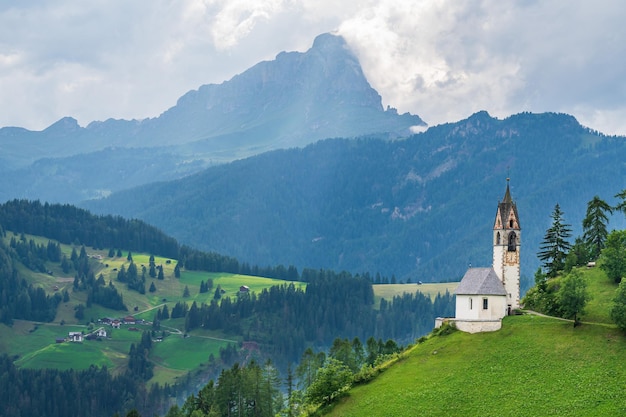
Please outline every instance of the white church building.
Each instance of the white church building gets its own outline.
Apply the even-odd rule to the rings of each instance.
[[[498,205],[493,230],[493,262],[492,267],[477,268],[469,268],[455,290],[456,300],[455,318],[436,318],[435,328],[439,327],[445,322],[453,322],[459,330],[471,333],[500,330],[502,322],[502,318],[520,307],[519,301],[520,295],[520,246],[521,230],[517,208],[511,197],[507,178],[507,186],[504,198]]]

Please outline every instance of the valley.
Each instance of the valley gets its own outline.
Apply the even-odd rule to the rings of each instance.
[[[370,84],[355,53],[341,35],[324,33],[304,52],[281,52],[218,84],[204,84],[187,91],[159,115],[138,120],[108,119],[81,125],[69,114],[39,132],[12,126],[0,127],[0,360],[0,402],[3,416],[94,417],[324,416],[503,415],[625,415],[624,328],[615,317],[626,235],[612,231],[613,258],[603,252],[609,230],[626,229],[626,137],[606,135],[557,110],[495,117],[479,107],[463,119],[430,126],[416,114],[397,112]],[[505,296],[510,306],[499,331],[467,334],[448,323],[434,330],[435,318],[460,318],[455,290],[466,270],[492,264],[507,267],[514,291],[468,294],[466,313],[474,314],[475,296],[481,296],[482,314]],[[495,218],[508,228],[508,248],[491,222],[505,185],[516,197],[514,216]],[[566,243],[544,259],[537,254],[550,248],[551,207],[562,209]],[[590,232],[589,202],[593,199],[604,203]],[[411,94],[421,95],[425,81],[420,74],[410,76]],[[567,306],[569,284],[585,306]],[[606,268],[612,261],[614,269],[610,280]],[[434,81],[443,90],[447,82]]]
[[[119,312],[95,306],[86,309],[85,316],[91,318],[87,324],[81,322],[74,317],[76,303],[84,302],[84,298],[77,294],[72,294],[69,301],[60,305],[57,316],[53,322],[47,323],[18,320],[10,327],[0,325],[0,351],[16,358],[16,365],[22,368],[88,369],[92,365],[105,366],[113,373],[121,372],[126,366],[130,344],[139,342],[142,331],[151,331],[155,311],[167,304],[171,308],[177,301],[198,302],[209,302],[214,293],[204,296],[197,294],[200,281],[209,279],[226,291],[225,295],[236,297],[241,285],[249,286],[251,292],[259,292],[272,286],[291,283],[281,280],[231,274],[182,272],[180,281],[161,288],[157,296],[146,299],[128,291],[123,292],[124,300],[130,300],[143,310],[130,311],[122,317]],[[220,348],[226,348],[229,344],[242,345],[243,335],[197,329],[187,334],[182,319],[161,320],[161,328],[169,335],[155,346],[151,358],[155,364],[155,371],[150,383],[173,383],[187,373],[206,366],[211,355],[218,358]],[[456,283],[424,284],[420,286],[405,284],[387,284],[373,285],[377,306],[382,298],[389,300],[406,293],[421,292],[431,297],[453,291]],[[68,332],[80,332],[86,334],[100,328],[106,330],[107,336],[98,340],[85,340],[80,343],[66,342],[59,344],[57,339],[67,339]],[[121,321],[127,315],[146,322],[112,328],[111,324],[102,324],[100,317],[115,317]],[[43,277],[38,284],[55,288],[63,279],[48,280]],[[187,299],[182,297],[185,284],[193,295]],[[307,283],[295,283],[304,289]],[[65,287],[60,285],[58,291],[64,291]],[[133,256],[141,260],[142,255]],[[109,266],[117,264],[110,261]],[[125,262],[117,261],[120,266]]]

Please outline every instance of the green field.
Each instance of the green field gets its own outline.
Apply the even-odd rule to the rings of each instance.
[[[611,323],[610,315],[611,301],[617,288],[617,284],[613,283],[607,278],[605,273],[599,268],[584,269],[587,280],[589,293],[592,294],[592,298],[588,303],[586,309],[586,314],[583,315],[583,320],[590,322],[603,323]]]
[[[375,306],[378,307],[380,303],[380,299],[385,298],[388,302],[395,296],[399,296],[405,293],[415,293],[420,292],[428,296],[433,299],[439,294],[445,294],[447,290],[451,295],[458,285],[458,282],[447,282],[445,283],[435,283],[413,284],[379,284],[373,285],[375,300]]]
[[[329,415],[334,416],[436,416],[447,415],[488,416],[610,416],[626,415],[626,401],[623,396],[626,388],[626,363],[623,359],[626,341],[616,330],[596,325],[584,325],[575,329],[570,323],[548,318],[528,315],[505,318],[502,331],[470,335],[458,331],[448,336],[434,337],[412,349],[405,360],[393,366],[369,384],[353,388]]]
[[[609,320],[610,301],[616,287],[599,268],[584,271],[593,300],[587,305],[587,313],[582,317],[584,324],[574,328],[571,322],[529,314],[505,318],[500,332],[469,334],[457,331],[445,336],[432,336],[426,341],[411,348],[403,358],[369,383],[354,387],[327,414],[331,416],[434,416],[451,415],[458,416],[626,416],[626,362],[623,358],[626,347],[626,338]]]
[[[15,363],[22,368],[31,368],[38,369],[42,368],[69,369],[88,369],[91,365],[113,367],[114,363],[107,355],[99,344],[104,342],[89,341],[91,342],[73,343],[68,342],[56,344],[50,344],[37,351],[30,352]]]

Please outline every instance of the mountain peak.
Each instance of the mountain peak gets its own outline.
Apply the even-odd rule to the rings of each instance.
[[[76,119],[72,117],[64,117],[62,118],[45,129],[44,131],[48,133],[66,133],[79,130],[80,127]]]
[[[425,124],[418,116],[408,114],[402,115],[383,109],[381,96],[371,86],[364,75],[357,57],[351,51],[343,38],[326,32],[316,37],[311,48],[304,52],[280,52],[273,61],[264,61],[220,84],[203,85],[199,89],[190,91],[178,100],[177,105],[163,114],[158,123],[168,122],[177,126],[176,134],[180,137],[181,127],[193,129],[187,136],[207,139],[215,136],[249,132],[259,141],[266,141],[267,148],[300,146],[329,137],[351,137],[381,133],[396,135],[408,134],[410,126]],[[158,130],[163,133],[167,132],[167,128]]]
[[[315,38],[311,49],[316,50],[325,50],[346,49],[348,48],[347,44],[344,39],[344,38],[338,35],[334,35],[330,33],[325,33],[319,35]]]

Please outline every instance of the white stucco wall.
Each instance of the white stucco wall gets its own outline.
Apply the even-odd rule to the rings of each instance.
[[[502,321],[500,320],[479,321],[463,320],[454,320],[454,325],[460,330],[469,333],[474,333],[496,331],[501,329]]]
[[[511,304],[511,309],[519,309],[520,305],[519,303],[520,293],[520,268],[519,263],[515,265],[508,265],[504,266],[504,272],[506,279],[504,282],[505,288],[510,297],[507,301],[507,304]]]
[[[456,294],[456,319],[481,320],[497,320],[503,318],[507,313],[508,308],[507,303],[507,297],[503,296],[489,295],[491,296],[479,295],[462,295]],[[488,303],[488,309],[483,309],[483,299],[487,297]]]
[[[436,318],[435,323],[435,328],[437,329],[441,327],[444,323],[448,323],[452,324],[459,330],[469,333],[474,333],[496,331],[501,329],[502,324],[502,320],[461,320],[453,318]]]

